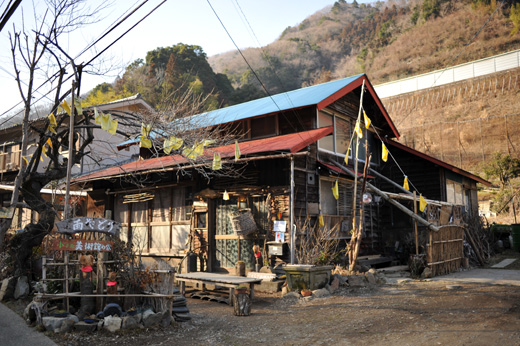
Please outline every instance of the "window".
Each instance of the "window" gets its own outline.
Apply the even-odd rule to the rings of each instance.
[[[334,182],[326,180],[320,179],[320,183],[321,211],[323,215],[337,215],[337,201],[334,197],[332,192],[332,188],[334,184]]]
[[[275,115],[271,116],[256,118],[250,120],[251,138],[259,138],[271,136],[277,134],[277,120]]]
[[[318,145],[319,149],[322,150],[333,153],[340,156],[344,156],[347,152],[349,145],[351,145],[351,149],[349,159],[351,159],[355,156],[356,150],[356,138],[354,137],[351,144],[351,136],[354,130],[355,124],[355,119],[345,119],[338,116],[334,116],[321,111],[318,114],[318,127],[326,127],[334,124],[334,133],[319,140]],[[362,128],[364,136],[359,141],[359,146],[358,157],[360,161],[365,161],[366,153],[366,145],[368,141],[369,150],[372,154],[372,163],[379,163],[378,154],[380,149],[375,143],[372,132],[368,131],[364,126]]]
[[[446,179],[446,184],[447,202],[458,205],[464,205],[465,203],[463,189],[462,184],[459,183],[449,179]]]
[[[319,140],[318,145],[320,149],[322,149],[334,152],[334,136],[335,135],[331,134]],[[327,127],[333,125],[333,116],[330,115],[323,112],[319,112],[318,119],[318,127]]]
[[[154,196],[152,200],[130,203],[123,203],[124,193],[117,194],[114,215],[115,220],[122,223],[122,240],[127,241],[130,234],[133,245],[143,252],[157,253],[161,252],[175,254],[184,250],[190,227],[192,196],[192,187],[175,186],[177,187],[158,189],[147,191]]]
[[[342,216],[350,218],[352,217],[352,205],[353,187],[354,185],[352,181],[338,180],[339,198],[336,200],[333,195],[332,188],[336,180],[331,178],[320,178],[320,193],[321,211],[323,215],[333,215]],[[358,189],[358,200],[360,197],[360,189]],[[359,210],[359,204],[356,209]]]

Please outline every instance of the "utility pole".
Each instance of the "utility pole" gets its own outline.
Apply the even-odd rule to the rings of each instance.
[[[70,185],[72,165],[73,158],[74,140],[74,119],[75,109],[74,98],[75,82],[73,79],[72,83],[71,102],[71,106],[69,126],[69,146],[67,167],[66,184],[66,190],[65,199],[64,212],[63,219],[67,219],[70,218]]]

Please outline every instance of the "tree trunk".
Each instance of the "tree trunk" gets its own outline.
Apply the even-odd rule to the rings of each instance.
[[[250,298],[248,293],[237,293],[232,296],[233,303],[234,313],[237,316],[248,316],[250,315],[251,307],[251,303]]]

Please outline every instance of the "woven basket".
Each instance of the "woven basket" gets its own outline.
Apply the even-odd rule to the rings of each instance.
[[[241,236],[246,236],[256,231],[257,227],[250,209],[248,208],[239,210],[239,213],[231,216],[231,222],[234,233]]]

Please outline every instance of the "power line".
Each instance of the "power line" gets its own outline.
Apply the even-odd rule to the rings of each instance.
[[[82,66],[88,66],[92,61],[96,59],[108,49],[111,47],[118,41],[122,38],[129,32],[142,22],[145,19],[150,15],[157,9],[164,4],[167,0],[164,0],[154,8],[147,14],[135,24],[132,26],[115,40],[104,49],[101,51],[85,64]]]
[[[159,7],[167,0],[163,0],[163,1],[142,18],[134,25],[106,47],[87,63],[83,65],[83,67],[88,65],[97,58],[109,48],[113,45],[139,24]],[[58,71],[55,73],[40,84],[32,93],[36,92],[42,87],[50,81],[58,76],[60,72]],[[144,2],[135,9],[122,20],[114,27],[108,30],[109,33],[129,17],[137,10],[149,0],[145,0]],[[9,112],[21,105],[22,101],[21,101],[16,104],[0,115],[2,117]],[[41,97],[35,101],[31,102],[31,106],[38,102],[49,94],[57,88],[55,87]],[[0,125],[1,126],[9,121],[14,118],[18,114],[14,114],[14,115],[3,121]],[[90,45],[89,48],[94,47],[92,46],[107,35],[105,33],[102,37],[95,41],[95,43]],[[80,54],[77,55],[76,59],[87,51],[84,49]],[[71,62],[67,62],[64,67],[64,68],[68,66]],[[64,82],[70,79],[73,75],[70,75]]]

